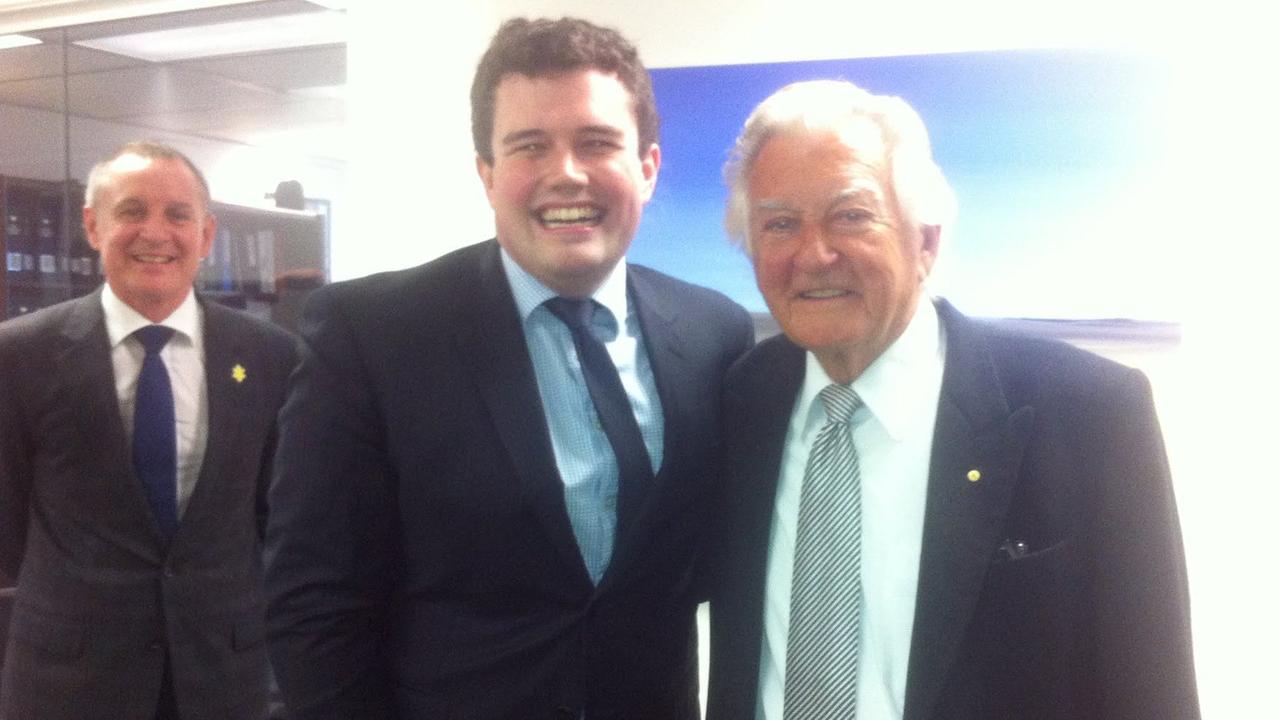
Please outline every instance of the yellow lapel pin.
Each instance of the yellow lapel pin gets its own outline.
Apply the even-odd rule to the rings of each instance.
[[[236,383],[241,383],[246,379],[247,375],[246,369],[240,364],[237,364],[232,368],[231,375]]]

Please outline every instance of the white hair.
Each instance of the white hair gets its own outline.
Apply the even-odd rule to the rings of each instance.
[[[921,118],[912,107],[899,97],[873,94],[847,81],[819,80],[794,83],[783,87],[758,105],[746,120],[724,171],[730,190],[725,226],[732,240],[752,253],[749,219],[748,179],[754,162],[767,140],[780,131],[831,131],[842,137],[860,120],[870,120],[880,129],[885,145],[886,160],[891,168],[891,183],[901,211],[910,227],[949,225],[955,210],[954,196],[941,170],[933,160],[928,133]]]

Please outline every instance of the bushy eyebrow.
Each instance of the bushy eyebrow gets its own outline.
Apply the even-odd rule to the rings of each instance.
[[[578,129],[576,134],[581,135],[587,134],[594,135],[606,135],[615,138],[620,138],[625,135],[624,131],[618,128],[608,125],[589,125]]]
[[[795,212],[797,210],[787,202],[779,199],[766,198],[757,201],[753,206],[755,210],[764,211],[790,211]]]
[[[879,203],[882,199],[882,193],[878,185],[855,180],[849,187],[833,196],[828,203],[828,209],[850,200],[862,202]],[[787,201],[773,198],[762,198],[754,203],[752,207],[758,211],[783,211],[797,212],[801,211]]]
[[[505,146],[536,139],[543,139],[547,135],[545,131],[537,129],[525,129],[523,130],[515,131],[504,136],[501,140],[501,144]]]
[[[141,198],[130,196],[121,199],[112,204],[109,209],[113,212],[117,212],[134,209],[147,206],[147,202]],[[178,201],[179,202],[169,202],[163,204],[163,208],[166,212],[178,209],[189,211],[193,213],[197,211],[197,205],[190,203]]]

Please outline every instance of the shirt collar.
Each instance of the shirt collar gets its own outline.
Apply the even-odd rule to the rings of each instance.
[[[533,312],[547,300],[557,296],[557,293],[549,288],[519,265],[503,247],[500,252],[505,273],[512,292],[521,321],[525,322]],[[614,319],[617,328],[621,328],[628,311],[626,284],[626,262],[624,257],[614,267],[599,288],[590,297],[608,310]]]
[[[937,401],[936,383],[922,382],[922,378],[940,378],[945,351],[945,339],[932,300],[922,292],[916,311],[904,332],[852,382],[852,387],[866,407],[855,414],[855,425],[866,411],[882,423],[891,438],[901,439],[909,429],[911,422],[929,409],[928,405]],[[814,353],[807,351],[805,378],[798,398],[799,406],[809,408],[804,421],[804,433],[813,432],[825,422],[825,411],[817,401],[821,389],[834,382],[822,367]]]
[[[156,324],[171,328],[179,335],[188,339],[198,350],[201,346],[200,321],[200,308],[193,291],[189,291],[185,299],[169,316],[159,323],[153,323],[122,300],[114,293],[108,284],[104,283],[101,295],[101,301],[110,346],[114,348],[138,329],[149,325]]]

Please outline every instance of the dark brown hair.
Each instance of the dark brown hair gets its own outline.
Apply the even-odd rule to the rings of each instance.
[[[641,62],[635,47],[616,31],[578,19],[565,17],[557,20],[516,18],[506,21],[498,30],[478,65],[471,89],[472,129],[475,151],[487,163],[493,163],[492,137],[494,122],[496,88],[504,77],[512,73],[536,77],[587,68],[615,75],[632,96],[641,155],[657,140],[659,122],[649,74]]]

